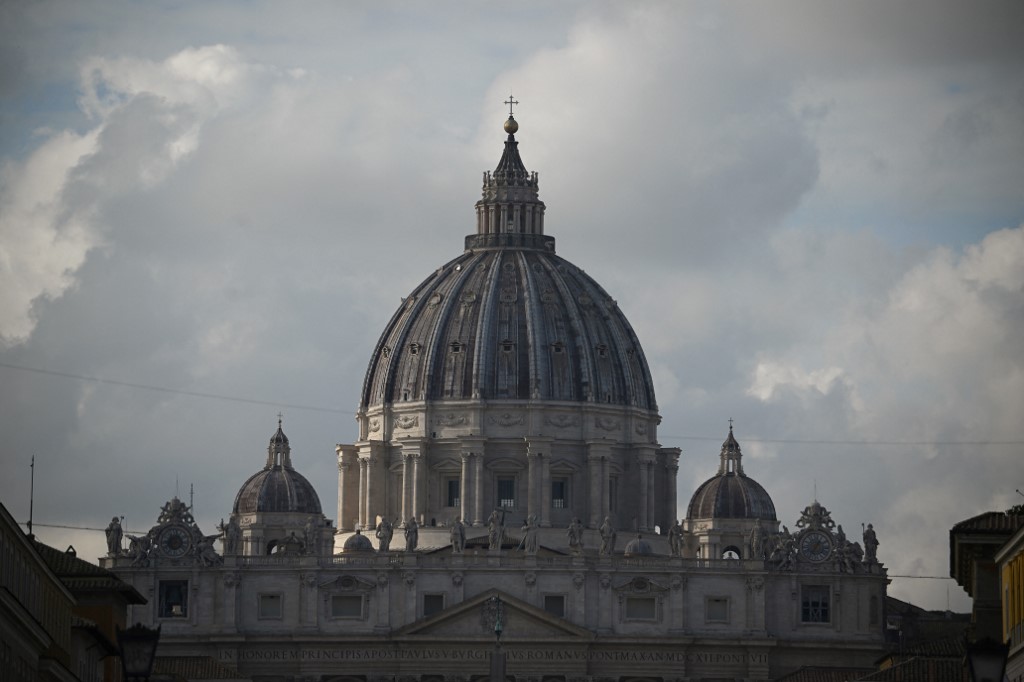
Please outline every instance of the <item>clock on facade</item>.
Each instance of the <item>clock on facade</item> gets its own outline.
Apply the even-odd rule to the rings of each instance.
[[[191,536],[187,528],[175,525],[167,527],[160,532],[158,540],[159,547],[164,555],[171,557],[179,557],[185,554],[189,549],[191,545]]]
[[[802,555],[811,561],[818,562],[823,561],[829,557],[832,551],[832,542],[830,537],[821,531],[813,530],[804,534],[800,541],[799,549]]]

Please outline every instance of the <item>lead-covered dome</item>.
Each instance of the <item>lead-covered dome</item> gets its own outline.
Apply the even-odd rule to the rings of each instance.
[[[360,406],[362,411],[390,403],[410,401],[515,399],[587,402],[656,410],[653,382],[636,334],[616,303],[600,285],[580,269],[555,254],[555,240],[543,233],[544,204],[538,198],[537,174],[525,170],[514,135],[518,128],[511,116],[503,154],[494,172],[484,174],[483,197],[476,205],[477,233],[466,238],[465,253],[439,268],[406,298],[380,337],[367,370]]]
[[[770,496],[758,482],[744,474],[741,462],[742,455],[740,447],[734,436],[731,425],[729,434],[722,446],[720,468],[717,474],[702,484],[692,496],[687,512],[687,519],[756,519],[776,521],[776,511]]]
[[[292,467],[290,456],[290,445],[279,420],[278,429],[269,441],[267,461],[264,468],[247,479],[240,489],[236,497],[233,509],[234,514],[289,512],[321,515],[322,511],[317,493],[309,481]]]

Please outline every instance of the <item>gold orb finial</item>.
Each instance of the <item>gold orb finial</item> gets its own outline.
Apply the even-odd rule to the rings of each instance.
[[[506,121],[503,126],[506,133],[511,134],[515,134],[518,130],[519,127],[513,116],[510,114],[509,118]]]

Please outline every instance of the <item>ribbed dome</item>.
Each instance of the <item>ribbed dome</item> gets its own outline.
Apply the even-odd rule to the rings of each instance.
[[[652,378],[637,337],[615,301],[591,277],[554,253],[554,238],[543,234],[544,204],[537,197],[537,174],[527,172],[518,153],[518,141],[509,133],[498,168],[484,176],[483,198],[477,203],[477,234],[467,236],[465,253],[438,269],[405,299],[380,338],[369,365],[361,399],[361,410],[385,404],[424,400],[535,399],[602,403],[656,410]]]
[[[687,512],[687,519],[735,518],[776,520],[776,513],[774,505],[769,495],[759,483],[744,474],[741,462],[742,453],[730,427],[729,434],[722,447],[720,468],[718,474],[702,484],[692,496]]]
[[[624,550],[624,556],[629,557],[635,556],[650,555],[654,554],[653,548],[651,544],[642,538],[642,537],[639,533],[637,537],[630,541],[626,546]]]
[[[270,439],[267,461],[265,467],[247,479],[236,496],[233,512],[242,514],[260,512],[289,512],[321,514],[322,510],[317,493],[308,480],[292,468],[290,457],[290,446],[279,421],[277,432]]]
[[[375,551],[370,540],[365,535],[364,537],[358,529],[355,534],[347,538],[343,545],[343,552],[371,552]]]

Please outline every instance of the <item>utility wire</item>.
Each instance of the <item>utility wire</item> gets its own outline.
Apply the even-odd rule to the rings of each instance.
[[[0,362],[0,367],[17,370],[110,385],[126,387],[173,394],[235,402],[309,411],[344,414],[344,410],[319,406],[302,405],[259,400],[226,395],[175,389],[154,385],[120,381],[96,377]]]
[[[227,395],[176,389],[148,384],[121,381],[1,362],[0,367],[16,370],[116,386],[225,401],[335,414],[349,414],[344,410],[321,406],[274,402]],[[912,441],[820,439],[779,439],[743,437],[744,442],[757,443],[816,445],[847,445],[895,447],[906,446],[1019,446],[1024,445],[1024,440],[1006,440],[932,441],[916,440]],[[679,435],[659,434],[663,440],[681,440],[714,442],[723,440],[719,436]]]

